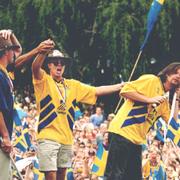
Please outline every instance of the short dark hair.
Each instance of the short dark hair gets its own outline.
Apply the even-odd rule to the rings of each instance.
[[[161,78],[162,82],[165,82],[167,78],[167,75],[176,74],[178,70],[179,68],[180,70],[180,62],[176,62],[172,63],[167,66],[162,70],[158,73],[158,76]]]

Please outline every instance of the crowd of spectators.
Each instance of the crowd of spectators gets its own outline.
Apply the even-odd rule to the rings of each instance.
[[[98,177],[94,174],[90,173],[93,171],[91,171],[94,161],[99,143],[102,143],[106,146],[108,146],[108,135],[107,131],[109,123],[113,118],[115,114],[109,114],[106,118],[102,107],[97,107],[93,112],[93,107],[84,107],[83,113],[81,114],[75,122],[73,131],[74,137],[72,168],[68,170],[69,174],[67,177],[67,180],[72,180],[73,178],[76,180],[86,180],[90,179],[94,180],[103,179],[103,177]],[[25,116],[21,118],[22,126],[15,126],[13,136],[13,143],[14,145],[18,137],[16,133],[22,131],[24,123],[27,123],[28,127],[28,131],[30,136],[31,142],[31,146],[24,152],[15,146],[13,150],[13,158],[19,170],[22,174],[25,180],[30,180],[35,179],[35,174],[33,161],[37,159],[36,157],[37,147],[36,136],[38,117],[37,106],[36,108],[35,102],[32,91],[29,90],[30,87],[28,87],[20,92],[15,92],[15,108],[25,112]],[[146,178],[147,174],[152,174],[153,170],[154,171],[152,167],[162,166],[162,170],[166,175],[168,180],[176,180],[180,179],[180,148],[174,145],[169,141],[165,142],[158,141],[156,137],[156,130],[150,130],[150,131],[147,137],[147,144],[143,146],[142,162],[143,172],[144,179],[150,179],[154,180],[153,176]],[[16,174],[14,170],[13,175],[13,180],[18,179],[17,172]],[[151,166],[151,172],[148,171],[147,165]],[[30,161],[22,161],[27,159]],[[27,158],[31,158],[30,160]]]

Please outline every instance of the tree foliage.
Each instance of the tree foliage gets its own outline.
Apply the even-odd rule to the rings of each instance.
[[[25,52],[36,46],[41,41],[50,37],[54,39],[58,47],[74,58],[73,65],[70,70],[73,77],[91,83],[100,84],[105,82],[110,83],[119,81],[119,75],[122,74],[123,79],[127,80],[144,37],[146,30],[146,20],[150,5],[152,1],[142,0],[55,0],[1,0],[0,5],[0,28],[11,28],[14,30],[21,42]],[[180,4],[179,0],[166,0],[164,7],[160,15],[157,23],[148,42],[142,58],[137,68],[135,76],[144,73],[151,72],[155,72],[162,68],[162,63],[166,64],[174,60],[169,58],[178,58],[180,50],[176,45],[178,43],[180,26]],[[156,71],[149,62],[152,57],[157,59]]]

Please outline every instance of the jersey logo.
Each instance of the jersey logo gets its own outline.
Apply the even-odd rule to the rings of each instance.
[[[65,101],[64,103],[61,99],[60,104],[60,105],[57,109],[57,113],[62,114],[66,114],[66,106]]]

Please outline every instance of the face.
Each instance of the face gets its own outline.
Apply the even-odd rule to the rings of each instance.
[[[60,59],[53,59],[55,60],[51,60],[51,61],[48,65],[50,71],[50,75],[51,74],[53,78],[61,78],[63,74],[65,69],[65,65],[64,61],[63,61]]]
[[[96,110],[96,114],[102,114],[102,111],[100,107],[97,107]]]
[[[178,69],[176,74],[172,74],[167,76],[167,80],[171,85],[175,86],[179,86],[180,84],[180,69]]]
[[[8,64],[12,64],[14,60],[14,51],[12,50],[8,50],[7,52],[6,50],[7,62]]]

